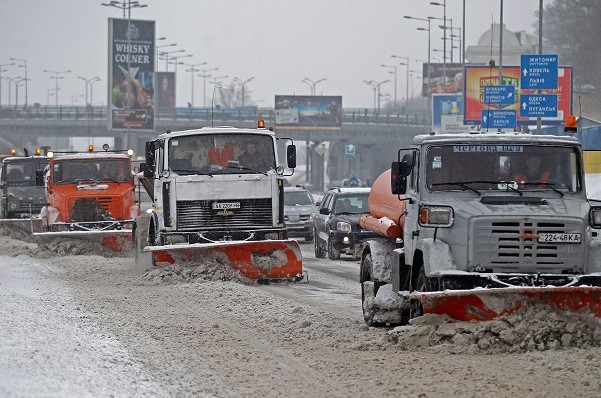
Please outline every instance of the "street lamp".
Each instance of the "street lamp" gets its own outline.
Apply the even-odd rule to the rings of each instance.
[[[52,71],[44,69],[43,72],[54,74],[55,75],[50,77],[54,79],[55,79],[55,92],[56,90],[55,101],[56,107],[58,107],[58,93],[59,89],[58,85],[59,79],[63,79],[63,76],[59,76],[62,74],[68,73],[72,72],[70,70],[60,71]]]
[[[443,0],[443,3],[435,2],[430,2],[431,5],[444,7],[443,8],[443,27],[444,25],[443,31],[444,29],[443,36],[443,49],[444,53],[443,60],[443,66],[444,84],[446,84],[446,52],[447,54],[446,45],[446,30],[447,32],[446,25],[446,20],[447,22],[446,13],[446,0]],[[427,18],[433,19],[433,17],[429,17]]]
[[[157,72],[158,70],[159,50],[161,48],[168,47],[172,47],[178,45],[175,43],[171,43],[169,44],[163,45],[159,45],[155,46],[155,68]]]
[[[206,78],[212,76],[207,72],[216,71],[220,69],[217,67],[215,68],[207,69],[203,69],[199,70],[203,72],[204,73],[197,75],[203,78],[203,107],[206,107]]]
[[[410,58],[396,55],[391,55],[392,58],[403,59],[407,62],[399,62],[400,65],[405,65],[407,69],[406,78],[406,102],[408,107],[409,93],[409,59]]]
[[[215,85],[219,85],[221,84],[219,80],[220,79],[230,78],[229,77],[229,75],[224,75],[220,76],[211,76],[212,79],[211,84]]]
[[[206,65],[207,63],[208,62],[204,62],[200,63],[192,64],[187,64],[183,63],[183,64],[191,68],[186,70],[187,72],[188,70],[191,74],[191,97],[190,106],[193,107],[194,105],[194,76],[195,72],[199,71],[201,69],[196,69],[196,66]]]
[[[127,2],[123,0],[123,2],[115,1],[114,0],[107,3],[101,3],[101,5],[106,6],[118,8],[123,10],[123,17],[125,20],[126,16],[126,15],[125,11],[128,10],[128,18],[131,18],[131,8],[144,8],[148,6],[144,4],[140,4],[139,1],[135,1],[127,0]]]
[[[88,100],[89,96],[88,95],[88,87],[90,84],[90,82],[97,79],[100,80],[98,77],[96,77],[89,79],[86,78],[81,76],[78,76],[78,79],[80,79],[84,81],[85,83],[85,101],[86,105],[90,104],[91,101]]]
[[[175,65],[175,73],[177,73],[177,65],[179,64],[183,64],[183,62],[178,62],[178,59],[183,58],[188,58],[194,56],[191,54],[186,54],[186,55],[171,57],[171,61],[172,60],[170,63]]]
[[[54,91],[54,89],[48,89],[47,92],[47,106],[49,106],[50,98],[50,96],[55,94]]]
[[[327,78],[322,78],[316,81],[314,81],[308,78],[304,78],[303,81],[310,84],[312,88],[311,91],[311,95],[314,96],[316,95],[316,88],[317,84],[323,81],[327,80]]]
[[[11,101],[11,85],[14,81],[16,83],[22,77],[18,76],[16,77],[6,77],[5,80],[7,80],[9,82],[8,101],[8,105],[10,109],[12,104]]]
[[[91,107],[93,104],[93,85],[102,79],[96,77],[92,79],[91,79],[89,83],[90,89],[90,101],[89,103]]]
[[[18,93],[18,89],[21,84],[21,82],[25,81],[25,85],[27,85],[27,80],[30,80],[26,78],[21,78],[16,81],[15,82],[15,109],[18,108],[18,97],[19,99]]]
[[[431,53],[430,49],[431,43],[431,19],[427,18],[419,18],[408,16],[404,16],[404,18],[408,19],[412,19],[429,22],[428,23],[428,28],[426,29],[427,28],[418,27],[417,30],[423,31],[427,31],[428,33],[428,55],[427,76],[427,86],[429,87],[431,82],[430,81],[430,59]]]
[[[25,77],[24,75],[25,83],[25,104],[27,107],[28,101],[28,95],[27,80],[28,82],[27,73],[27,62],[25,59],[11,58],[9,60],[19,62],[23,63],[17,66],[22,67],[23,67],[25,72]]]
[[[8,66],[15,65],[14,61],[13,63],[7,64],[0,64],[0,107],[1,105],[1,100],[2,88],[1,84],[2,78],[2,72],[6,72],[8,70],[6,69],[1,69],[5,66]]]
[[[245,85],[251,81],[255,79],[255,77],[251,77],[243,81],[240,79],[236,77],[234,77],[233,81],[236,82],[241,85],[241,92],[242,98],[241,103],[241,107],[244,107],[245,103]]]
[[[375,99],[377,96],[377,112],[379,115],[380,107],[380,89],[381,85],[391,81],[388,79],[380,82],[370,81],[366,81],[364,80],[365,83],[374,87],[374,109],[375,107]]]
[[[397,107],[397,66],[395,65],[391,65],[381,64],[381,66],[387,68],[394,69],[394,106]]]
[[[185,50],[183,49],[179,49],[181,50],[178,50],[162,52],[159,53],[160,57],[162,55],[166,61],[166,71],[168,71],[169,58],[169,54],[185,52]]]

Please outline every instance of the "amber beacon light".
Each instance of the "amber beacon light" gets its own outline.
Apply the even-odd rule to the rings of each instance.
[[[566,119],[565,127],[564,128],[564,132],[575,133],[577,132],[577,126],[576,117],[573,115],[568,115]]]

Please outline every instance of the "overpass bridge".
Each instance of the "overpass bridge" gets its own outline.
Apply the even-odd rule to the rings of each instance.
[[[309,183],[319,190],[326,186],[324,173],[329,181],[338,181],[355,174],[360,179],[373,179],[389,166],[396,157],[398,149],[408,146],[414,135],[429,132],[431,123],[424,110],[419,110],[411,114],[382,110],[378,112],[368,109],[343,109],[342,130],[275,130],[276,136],[292,138],[298,146],[306,148],[304,153],[299,153],[299,164],[306,165],[306,175],[300,183]],[[209,109],[205,108],[176,108],[175,112],[157,115],[155,122],[155,131],[137,131],[109,130],[106,107],[50,107],[30,107],[18,110],[5,108],[0,110],[0,137],[10,142],[17,148],[33,148],[46,145],[56,149],[70,150],[70,139],[75,137],[88,138],[112,138],[116,148],[131,147],[137,154],[142,154],[145,142],[168,130],[176,131],[214,125],[230,125],[238,127],[256,127],[257,120],[264,119],[267,126],[275,126],[274,108]],[[345,156],[345,148],[347,144],[355,145],[355,155],[351,157]],[[327,151],[323,156],[313,150],[321,143],[327,143]]]

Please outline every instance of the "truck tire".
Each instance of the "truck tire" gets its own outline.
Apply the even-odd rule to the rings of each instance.
[[[315,256],[317,258],[325,258],[326,254],[323,248],[320,244],[318,239],[317,238],[317,234],[315,234],[314,244]]]
[[[132,230],[136,265],[145,265],[151,263],[151,254],[143,251],[145,246],[148,244],[148,229],[149,225],[150,217],[146,215],[143,215],[136,218],[134,225],[133,232]]]
[[[431,291],[430,287],[429,280],[425,273],[425,269],[423,265],[419,266],[419,271],[416,276],[414,282],[415,289],[413,289],[414,291],[427,292]],[[411,318],[417,317],[423,315],[423,308],[419,300],[414,300],[411,304]]]
[[[365,323],[369,326],[378,327],[386,325],[375,321],[374,320],[374,310],[373,303],[378,290],[381,284],[374,281],[371,274],[372,266],[372,258],[371,253],[367,253],[363,258],[360,268],[360,278],[362,298],[362,309]]]
[[[339,260],[341,255],[340,251],[335,249],[333,246],[331,237],[329,237],[327,245],[327,255],[330,260]]]

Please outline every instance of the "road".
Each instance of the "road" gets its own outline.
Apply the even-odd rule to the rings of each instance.
[[[145,267],[136,265],[132,258],[104,258],[93,254],[61,257],[38,251],[35,245],[0,236],[0,342],[0,397],[178,397],[195,396],[218,397],[372,397],[464,397],[550,397],[596,397],[601,395],[601,351],[600,347],[491,355],[485,352],[455,353],[451,346],[420,348],[401,345],[392,337],[392,330],[368,328],[361,318],[358,262],[346,258],[336,261],[314,259],[312,244],[302,244],[305,267],[309,273],[309,284],[246,285],[231,281],[199,281],[176,283],[151,277]]]

